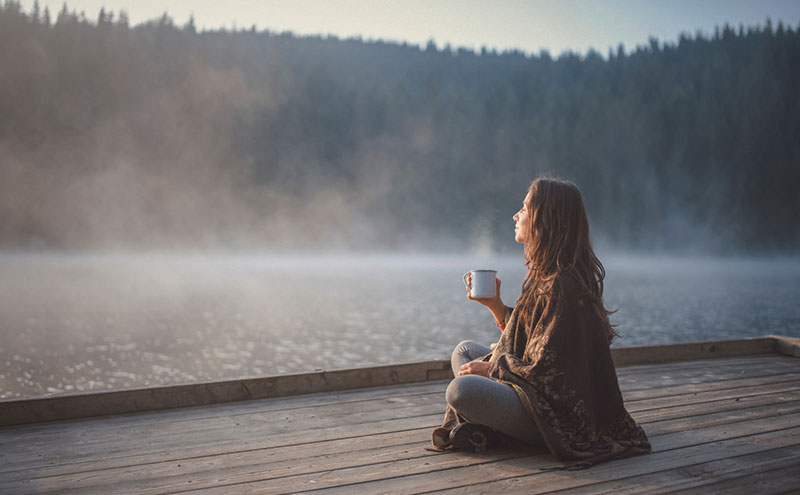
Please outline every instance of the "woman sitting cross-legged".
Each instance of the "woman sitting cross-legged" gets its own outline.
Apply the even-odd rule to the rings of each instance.
[[[605,270],[591,248],[588,221],[580,191],[572,182],[540,177],[532,183],[519,211],[514,216],[516,241],[524,244],[525,260],[528,271],[515,307],[505,307],[500,297],[500,279],[495,297],[474,300],[489,308],[504,333],[493,350],[471,341],[462,342],[453,352],[452,363],[455,376],[446,391],[447,410],[443,425],[433,432],[433,446],[439,450],[464,448],[481,452],[496,431],[533,445],[546,446],[558,460],[568,461],[567,468],[581,468],[605,461],[649,452],[651,447],[644,432],[634,421],[624,407],[609,346],[615,334],[602,299]]]

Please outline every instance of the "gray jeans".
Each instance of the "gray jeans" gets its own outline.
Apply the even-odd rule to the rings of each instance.
[[[446,402],[470,422],[484,425],[533,445],[545,445],[536,425],[527,415],[514,389],[510,386],[479,375],[470,375],[458,376],[458,370],[462,365],[489,353],[492,349],[473,341],[461,341],[452,353],[451,362],[455,377],[446,390]]]

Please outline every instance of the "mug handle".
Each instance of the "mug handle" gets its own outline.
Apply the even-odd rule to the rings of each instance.
[[[472,272],[468,271],[465,274],[464,272],[463,279],[464,285],[465,285],[467,289],[471,290],[473,288],[467,283],[467,279],[468,275]]]

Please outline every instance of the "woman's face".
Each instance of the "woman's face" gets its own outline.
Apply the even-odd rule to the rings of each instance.
[[[530,199],[530,191],[523,201],[521,209],[513,216],[513,220],[516,222],[515,231],[515,240],[519,243],[527,243],[529,238],[528,223],[528,219],[529,213],[527,205]]]

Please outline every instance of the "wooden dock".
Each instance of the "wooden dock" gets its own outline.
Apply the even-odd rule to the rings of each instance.
[[[545,469],[557,463],[547,451],[518,448],[495,449],[485,454],[427,452],[431,429],[440,423],[444,410],[444,392],[448,381],[441,376],[443,362],[388,367],[330,372],[324,379],[313,374],[245,381],[172,387],[172,406],[198,401],[203,405],[147,412],[153,397],[170,396],[167,391],[142,390],[0,402],[0,453],[0,494],[57,493],[62,494],[283,493],[547,493],[561,491],[572,493],[800,493],[800,341],[774,336],[756,339],[613,350],[620,384],[628,410],[651,438],[652,454],[602,464],[584,471],[554,471]],[[301,392],[311,390],[315,393],[286,396],[293,379]],[[252,400],[228,402],[223,390]],[[104,403],[116,414],[99,417]],[[358,383],[378,386],[357,388]],[[318,391],[323,388],[352,390]]]

